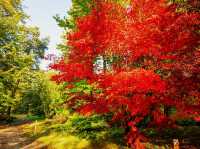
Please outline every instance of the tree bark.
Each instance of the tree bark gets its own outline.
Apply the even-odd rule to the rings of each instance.
[[[172,107],[168,106],[164,106],[164,112],[165,116],[168,116],[166,117],[170,116],[170,108]]]
[[[12,107],[10,105],[7,109],[7,114],[6,112],[7,116],[7,120],[10,120],[11,118],[11,111]]]
[[[103,54],[103,71],[105,74],[107,67],[107,63],[106,58]]]

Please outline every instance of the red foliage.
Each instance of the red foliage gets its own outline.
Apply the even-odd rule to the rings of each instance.
[[[200,70],[200,50],[198,49],[199,41],[199,35],[198,31],[200,28],[200,15],[194,12],[182,13],[175,12],[177,6],[167,4],[165,0],[132,0],[128,9],[114,3],[104,1],[98,2],[90,14],[77,20],[77,29],[68,35],[68,44],[71,48],[68,59],[68,63],[61,62],[51,67],[62,72],[52,78],[59,82],[72,82],[86,78],[90,82],[96,82],[102,91],[102,94],[94,94],[84,99],[88,101],[83,106],[79,107],[78,111],[84,114],[90,114],[94,112],[101,114],[102,113],[113,112],[113,117],[112,122],[121,121],[121,125],[129,130],[127,133],[127,140],[129,144],[134,145],[134,141],[138,142],[137,138],[140,134],[137,125],[147,117],[151,117],[151,121],[147,126],[155,126],[166,127],[171,125],[171,120],[162,107],[176,107],[177,111],[185,116],[193,114],[200,113],[200,101],[199,86],[200,78],[199,74]],[[103,67],[104,71],[100,74],[96,74],[93,67],[95,60],[99,56],[111,60],[110,69]],[[81,94],[78,95],[83,99]]]
[[[84,64],[78,63],[69,63],[65,64],[63,60],[61,61],[60,62],[60,63],[52,65],[51,68],[57,70],[61,72],[61,73],[52,77],[52,80],[54,80],[58,82],[69,82],[85,79],[91,79],[92,75],[92,69]]]

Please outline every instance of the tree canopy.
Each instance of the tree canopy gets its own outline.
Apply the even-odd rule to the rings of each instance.
[[[45,49],[47,49],[48,39],[40,39],[40,34],[38,28],[34,27],[30,27],[26,25],[26,20],[28,17],[24,12],[22,6],[22,2],[19,0],[1,0],[0,3],[0,89],[1,87],[0,94],[0,111],[3,113],[7,112],[8,115],[10,115],[11,109],[17,101],[21,91],[30,84],[27,82],[27,78],[31,77],[30,72],[33,72],[39,69],[39,61],[44,55]]]
[[[75,93],[70,93],[72,97],[68,101],[69,106],[83,114],[90,115],[93,113],[102,114],[111,114],[113,118],[107,121],[112,124],[118,124],[118,126],[126,128],[126,132],[127,142],[133,147],[136,145],[137,141],[143,138],[140,132],[140,123],[145,123],[145,127],[157,126],[158,128],[174,126],[174,120],[169,113],[171,108],[175,108],[177,116],[184,117],[194,117],[199,115],[199,94],[198,90],[199,82],[199,34],[199,13],[195,11],[178,11],[179,5],[162,0],[157,1],[153,0],[148,0],[130,1],[128,7],[112,1],[101,1],[95,0],[90,7],[90,11],[85,11],[84,16],[75,17],[75,23],[76,29],[71,30],[67,35],[67,44],[70,48],[67,54],[67,58],[52,66],[53,69],[60,71],[60,74],[54,76],[52,79],[58,82],[68,82],[68,89],[75,88],[74,84],[82,80],[86,80],[87,84],[93,86],[93,91],[89,92],[90,93],[77,90]]]

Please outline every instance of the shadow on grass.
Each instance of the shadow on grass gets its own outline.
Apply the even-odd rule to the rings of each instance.
[[[155,133],[149,134],[150,140],[151,143],[154,144],[161,146],[163,146],[167,145],[172,146],[173,144],[173,139],[178,139],[180,144],[181,149],[200,149],[200,126],[183,126],[176,128],[172,129],[172,128],[161,130],[163,131],[159,131],[159,133]],[[145,131],[149,131],[148,129]]]

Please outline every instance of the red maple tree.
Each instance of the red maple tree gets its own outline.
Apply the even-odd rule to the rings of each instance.
[[[176,5],[167,3],[165,0],[132,0],[130,4],[127,8],[113,2],[109,2],[105,0],[99,1],[96,0],[94,7],[88,15],[78,19],[76,24],[77,28],[76,30],[67,35],[68,44],[71,48],[65,61],[63,60],[59,63],[51,66],[52,68],[60,71],[60,73],[52,78],[58,82],[65,82],[72,83],[85,79],[90,84],[96,83],[98,88],[101,89],[102,93],[95,93],[87,95],[81,94],[77,94],[70,99],[74,102],[81,99],[88,102],[76,109],[81,113],[86,114],[96,113],[100,114],[113,113],[112,123],[119,122],[123,127],[127,129],[127,141],[133,147],[140,137],[140,132],[137,125],[149,116],[150,120],[145,127],[155,126],[160,127],[167,127],[173,125],[174,119],[170,117],[169,110],[172,107],[176,108],[178,117],[194,117],[198,115],[200,111],[200,94],[199,90],[200,84],[200,54],[199,43],[200,15],[196,12],[176,12]],[[97,57],[101,57],[102,65],[100,74],[95,71],[95,64]]]

